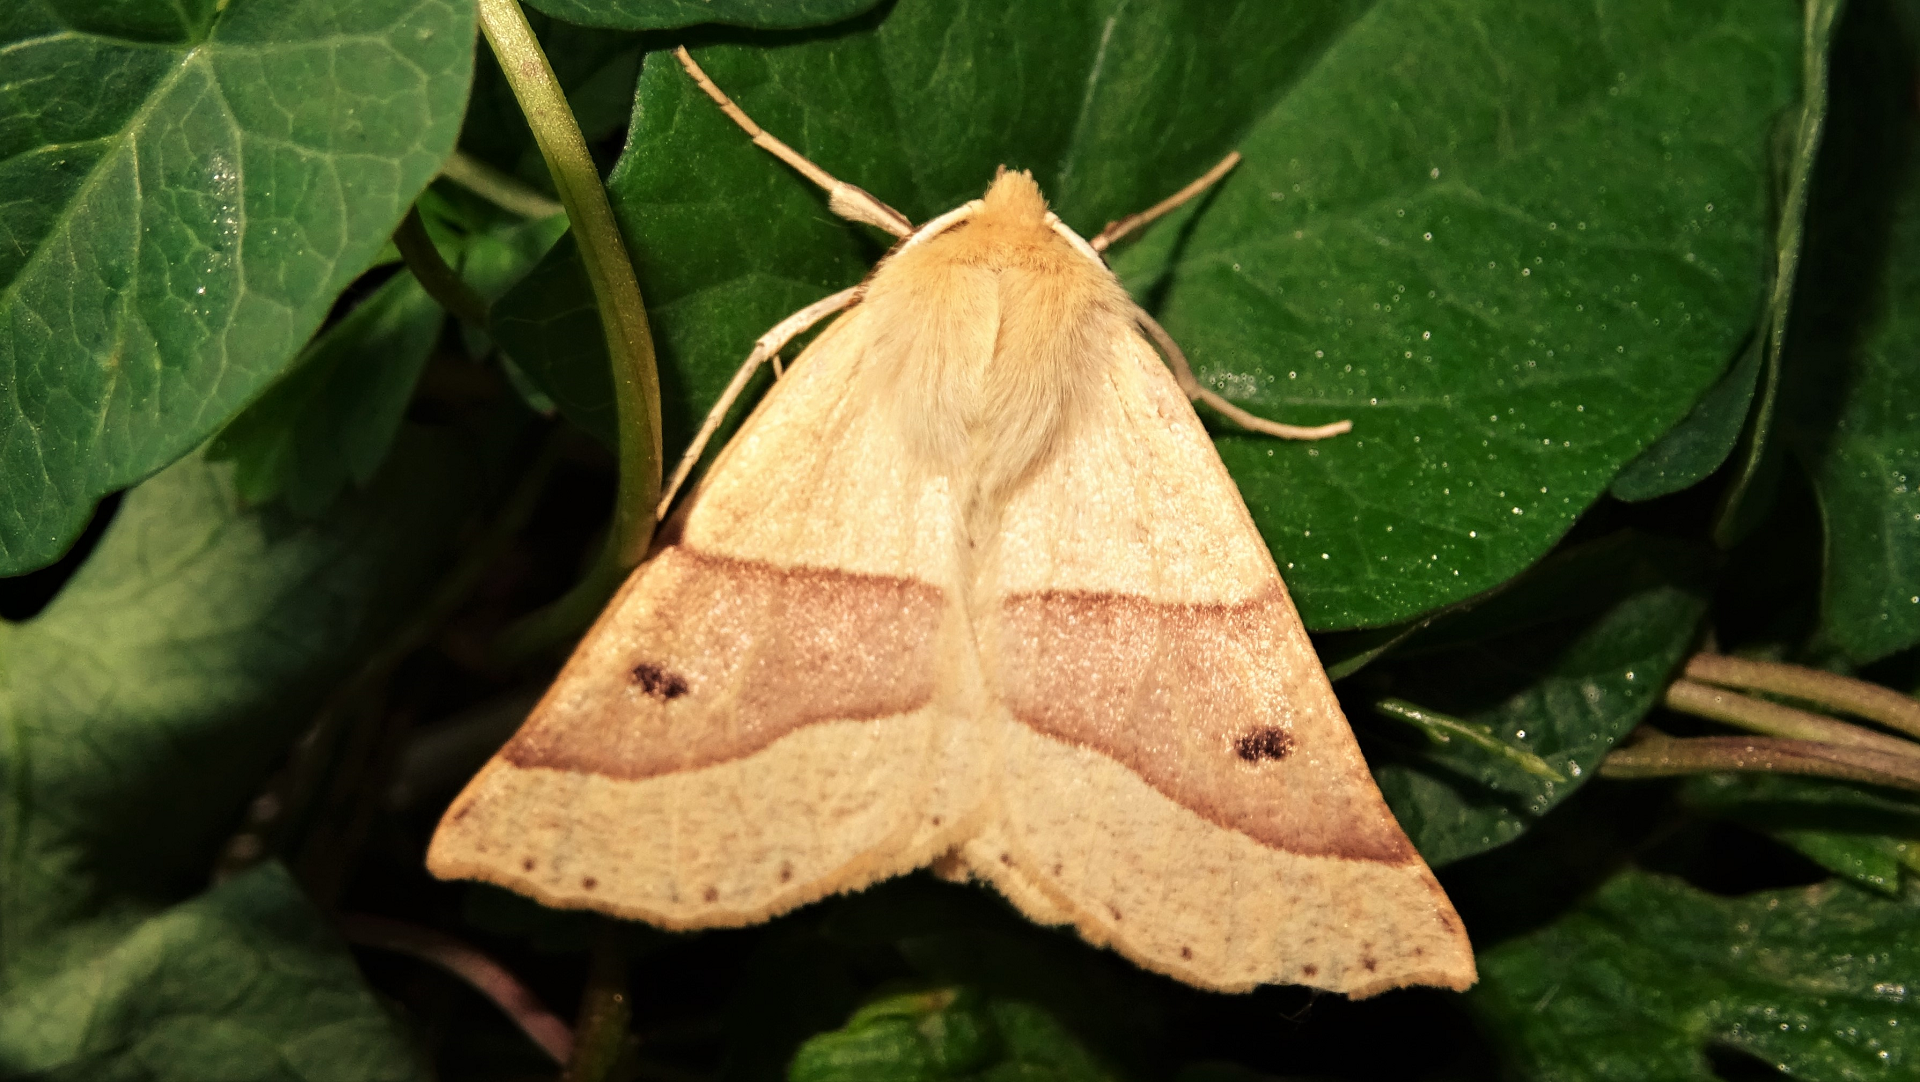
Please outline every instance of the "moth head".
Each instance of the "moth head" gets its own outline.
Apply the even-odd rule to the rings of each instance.
[[[1043,223],[1047,213],[1046,201],[1031,173],[1025,170],[1010,171],[1003,165],[998,168],[995,179],[985,194],[983,213],[1005,221],[1039,225]]]

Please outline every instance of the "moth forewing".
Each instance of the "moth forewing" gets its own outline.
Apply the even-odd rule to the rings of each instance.
[[[588,907],[681,929],[745,923],[919,867],[990,881],[1036,921],[1073,924],[1085,938],[1194,985],[1229,991],[1288,981],[1360,996],[1411,983],[1463,988],[1475,979],[1472,953],[1456,913],[1382,801],[1267,550],[1188,400],[1199,389],[1170,339],[1129,300],[1095,249],[1052,215],[1028,174],[1002,172],[983,198],[911,231],[861,287],[804,310],[759,342],[738,385],[787,329],[846,307],[767,394],[663,529],[655,552],[615,598],[521,730],[448,809],[428,855],[435,875],[487,879],[559,906]],[[895,211],[807,163],[853,218],[884,224]],[[762,145],[774,144],[681,54],[684,64]]]

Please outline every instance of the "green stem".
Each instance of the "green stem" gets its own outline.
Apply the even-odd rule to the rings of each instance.
[[[1685,675],[1694,680],[1721,686],[1757,690],[1782,695],[1864,718],[1912,736],[1920,737],[1920,701],[1879,685],[1808,667],[1702,653],[1689,660]]]
[[[594,292],[610,354],[617,416],[619,479],[612,528],[596,568],[574,587],[573,594],[592,593],[596,609],[622,577],[643,559],[651,538],[662,475],[660,393],[652,340],[637,280],[598,172],[560,86],[517,0],[478,0],[480,25],[523,111],[550,170]]]
[[[565,207],[508,175],[462,152],[455,151],[442,166],[440,175],[506,210],[529,218],[540,219],[564,213]]]
[[[1382,715],[1411,723],[1436,743],[1450,743],[1457,738],[1512,763],[1528,773],[1548,781],[1563,782],[1567,779],[1539,756],[1499,739],[1488,725],[1468,722],[1424,708],[1404,700],[1389,698],[1374,702],[1374,709]]]
[[[428,295],[449,313],[462,320],[484,329],[489,323],[489,304],[446,263],[427,231],[417,206],[411,207],[392,238],[407,267]]]
[[[1911,741],[1689,679],[1675,680],[1664,693],[1663,704],[1673,710],[1720,722],[1763,735],[1849,747],[1857,747],[1920,760],[1920,744]]]
[[[627,960],[619,926],[603,918],[590,951],[588,979],[582,997],[578,1021],[575,1028],[572,1055],[563,1074],[563,1082],[609,1082],[629,1050],[631,1011],[627,987]]]
[[[1911,759],[1862,748],[1830,745],[1812,741],[1756,737],[1709,737],[1678,739],[1645,729],[1641,740],[1614,751],[1600,764],[1601,775],[1619,780],[1721,772],[1765,772],[1829,777],[1857,782],[1920,791],[1920,766]]]

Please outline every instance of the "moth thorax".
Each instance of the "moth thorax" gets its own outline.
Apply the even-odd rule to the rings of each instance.
[[[871,337],[867,361],[911,455],[920,467],[951,479],[963,500],[970,533],[989,529],[1006,497],[1068,439],[1086,402],[1097,394],[1105,367],[1123,355],[1119,336],[1130,334],[1131,303],[1110,272],[1077,252],[1043,223],[1044,204],[1024,174],[1006,174],[990,193],[981,214],[884,264],[871,280],[866,302]]]

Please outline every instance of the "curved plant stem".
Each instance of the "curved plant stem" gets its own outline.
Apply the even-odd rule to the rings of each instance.
[[[618,428],[619,483],[611,527],[604,550],[591,571],[563,598],[533,620],[551,633],[555,624],[576,634],[648,550],[662,475],[660,395],[653,345],[637,280],[600,178],[558,82],[517,0],[478,0],[480,25],[526,117],[554,179],[594,293],[610,353]]]
[[[1920,759],[1920,744],[1816,714],[1684,678],[1674,682],[1665,692],[1663,702],[1669,709],[1717,721],[1763,735],[1869,749],[1889,754]]]
[[[1685,674],[1690,679],[1716,685],[1764,691],[1789,697],[1864,718],[1915,737],[1920,737],[1920,701],[1879,685],[1808,667],[1701,653],[1688,661]]]
[[[408,269],[430,297],[449,313],[466,322],[485,329],[489,322],[487,302],[447,264],[429,235],[417,207],[410,207],[393,239]]]
[[[603,1082],[613,1077],[617,1066],[629,1050],[631,1011],[627,988],[627,961],[619,927],[610,920],[602,920],[589,955],[589,973],[573,1038],[573,1053],[562,1076],[563,1082]]]
[[[455,151],[441,168],[442,176],[506,210],[530,218],[545,218],[566,212],[561,204],[522,184],[512,177],[464,153]]]
[[[1631,745],[1613,751],[1601,764],[1600,773],[1608,778],[1627,779],[1735,771],[1813,775],[1920,791],[1920,764],[1909,758],[1863,748],[1839,746],[1806,740],[1730,736],[1677,739],[1645,729],[1643,737]]]
[[[574,1036],[570,1028],[509,971],[477,949],[439,931],[388,918],[357,914],[343,914],[337,919],[342,934],[350,943],[408,955],[449,971],[492,1002],[557,1063],[566,1064],[574,1054]]]

